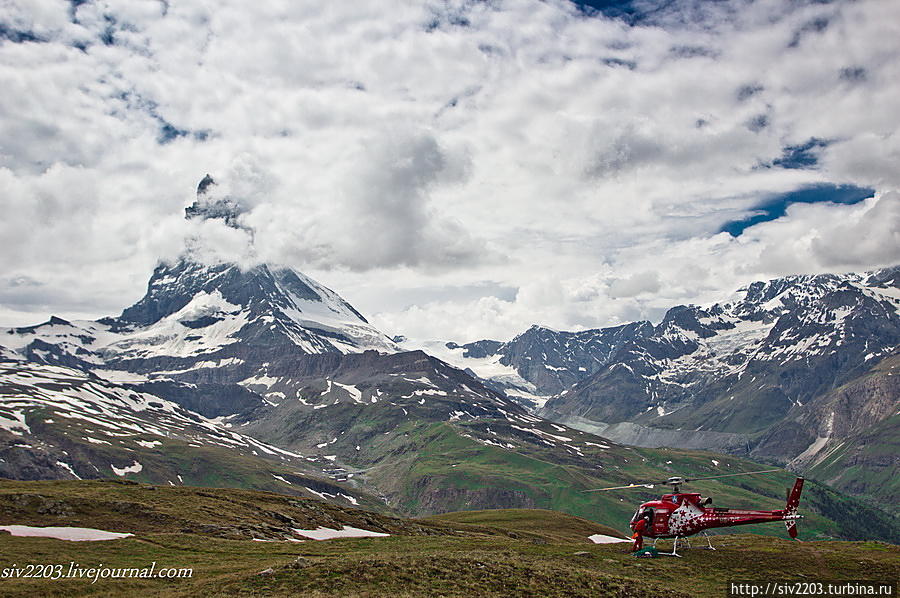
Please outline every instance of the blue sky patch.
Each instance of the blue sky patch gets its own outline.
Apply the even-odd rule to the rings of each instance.
[[[800,145],[784,146],[782,157],[775,159],[772,163],[773,166],[779,166],[786,169],[808,169],[816,166],[819,158],[818,153],[824,148],[828,146],[830,142],[826,140],[815,138],[811,138],[806,142]]]
[[[849,205],[858,203],[874,195],[874,189],[849,185],[820,184],[801,188],[787,193],[778,195],[766,201],[755,208],[758,213],[745,219],[728,222],[718,232],[726,232],[734,237],[738,237],[748,228],[760,223],[774,220],[785,215],[788,207],[796,203],[829,203]]]
[[[610,18],[617,18],[633,25],[648,20],[656,13],[667,7],[671,4],[671,0],[573,0],[573,3],[586,13],[591,14],[599,13]]]
[[[0,22],[0,43],[4,40],[16,43],[46,41],[38,37],[34,32],[27,30],[23,30],[17,29],[4,23]]]

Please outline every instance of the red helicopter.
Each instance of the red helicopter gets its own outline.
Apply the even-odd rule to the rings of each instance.
[[[781,470],[774,469],[694,478],[671,477],[664,482],[635,483],[624,486],[589,490],[585,492],[646,488],[666,484],[672,486],[673,493],[664,495],[658,500],[642,503],[631,520],[630,527],[635,531],[640,519],[646,520],[641,535],[657,540],[661,538],[674,538],[674,546],[670,556],[681,556],[676,553],[679,540],[701,532],[707,537],[708,549],[714,549],[705,530],[712,528],[733,526],[778,521],[784,521],[790,538],[797,539],[797,522],[802,516],[798,514],[798,507],[804,479],[799,476],[788,496],[785,508],[773,511],[723,508],[711,506],[712,498],[702,498],[699,493],[680,493],[680,486],[689,482],[745,475],[776,472]]]

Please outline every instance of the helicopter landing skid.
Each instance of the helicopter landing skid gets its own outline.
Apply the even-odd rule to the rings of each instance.
[[[681,540],[685,548],[694,548],[691,543],[690,539],[686,537],[675,537],[673,540],[673,547],[671,552],[659,552],[659,556],[669,556],[680,557],[683,555],[678,554],[677,551],[679,540]],[[716,548],[712,546],[710,536],[704,530],[703,535],[707,540],[708,545],[704,547],[702,546],[696,547],[697,549],[716,550]],[[655,549],[658,539],[654,539],[653,546]]]
[[[709,534],[705,531],[704,530],[703,535],[707,540],[709,546],[705,547],[698,547],[702,549],[712,550],[716,550],[716,548],[712,546],[711,541]]]
[[[658,556],[669,556],[681,558],[682,555],[677,553],[678,542],[679,538],[675,537],[673,541],[673,545],[672,552],[658,552]],[[656,543],[654,542],[654,548]]]

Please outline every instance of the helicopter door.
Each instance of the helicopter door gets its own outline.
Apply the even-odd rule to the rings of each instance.
[[[654,512],[653,523],[652,528],[654,535],[662,535],[668,533],[668,520],[670,512],[664,509],[656,509]]]
[[[642,509],[638,509],[638,512],[634,516],[634,520],[636,521],[641,517],[647,518],[647,526],[646,533],[649,535],[656,535],[660,530],[660,524],[665,525],[665,511],[659,509],[655,509],[651,507],[645,507]]]

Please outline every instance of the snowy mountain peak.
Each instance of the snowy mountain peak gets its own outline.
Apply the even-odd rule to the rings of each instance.
[[[657,325],[644,321],[607,328],[561,333],[536,324],[508,342],[480,341],[463,345],[447,344],[447,359],[488,379],[511,397],[529,395],[530,403],[539,404],[549,395],[559,395],[547,404],[556,409],[555,415],[577,412],[580,417],[600,404],[592,415],[599,421],[616,421],[642,414],[646,419],[671,414],[674,407],[716,396],[734,385],[756,384],[746,392],[759,392],[763,371],[790,371],[783,380],[777,379],[766,388],[776,388],[784,406],[804,401],[817,385],[836,376],[840,381],[855,372],[853,364],[866,364],[900,349],[900,266],[870,272],[839,274],[797,275],[750,283],[727,301],[706,306],[682,305],[669,309]]]
[[[124,310],[120,317],[103,320],[116,331],[134,330],[140,327],[148,327],[158,331],[156,338],[177,339],[181,356],[189,345],[192,353],[209,353],[214,348],[240,340],[254,339],[254,343],[275,347],[292,346],[304,353],[353,352],[369,350],[392,352],[399,350],[390,339],[371,326],[362,315],[336,293],[292,268],[262,263],[248,269],[230,263],[206,264],[197,262],[186,255],[174,264],[159,264],[150,278],[145,296],[134,305]],[[220,219],[230,226],[240,229],[239,216],[246,211],[240,200],[225,193],[208,173],[198,184],[196,202],[184,210],[188,219]]]
[[[391,339],[369,324],[363,316],[335,292],[290,267],[262,264],[245,269],[233,263],[204,264],[192,259],[188,251],[176,263],[163,263],[154,268],[144,297],[117,316],[93,321],[71,322],[55,317],[43,324],[0,332],[0,342],[19,354],[35,361],[93,371],[122,370],[142,376],[161,371],[171,376],[214,376],[202,372],[215,369],[217,378],[237,382],[272,363],[300,354],[353,353],[370,350],[391,353],[401,350]],[[221,219],[228,225],[240,229],[239,216],[245,211],[240,202],[224,193],[209,174],[198,185],[196,202],[184,210],[188,219]],[[239,370],[226,375],[224,368]]]
[[[792,276],[749,284],[736,300],[707,307],[679,306],[671,309],[649,337],[634,339],[610,358],[604,367],[546,403],[546,414],[565,420],[571,413],[596,422],[627,422],[655,426],[722,432],[757,432],[817,397],[867,372],[874,364],[900,351],[900,267],[875,272]]]
[[[97,321],[71,322],[55,317],[42,325],[7,330],[2,336],[2,344],[28,358],[49,363],[91,370],[104,366],[140,374],[161,370],[183,373],[212,368],[239,367],[242,371],[295,354],[350,353],[372,350],[391,353],[400,350],[390,339],[368,323],[363,316],[335,292],[291,268],[259,265],[245,271],[233,264],[204,265],[185,258],[174,264],[161,264],[153,272],[144,297],[117,317],[104,318]]]
[[[352,352],[370,349],[392,352],[397,349],[388,338],[369,325],[365,318],[335,292],[293,269],[262,264],[244,271],[234,264],[205,265],[188,260],[182,260],[173,265],[163,264],[157,267],[149,281],[147,293],[139,302],[123,311],[121,316],[110,323],[119,328],[169,324],[191,336],[201,335],[227,322],[243,321],[242,327],[267,329],[270,335],[288,339],[307,353]]]

